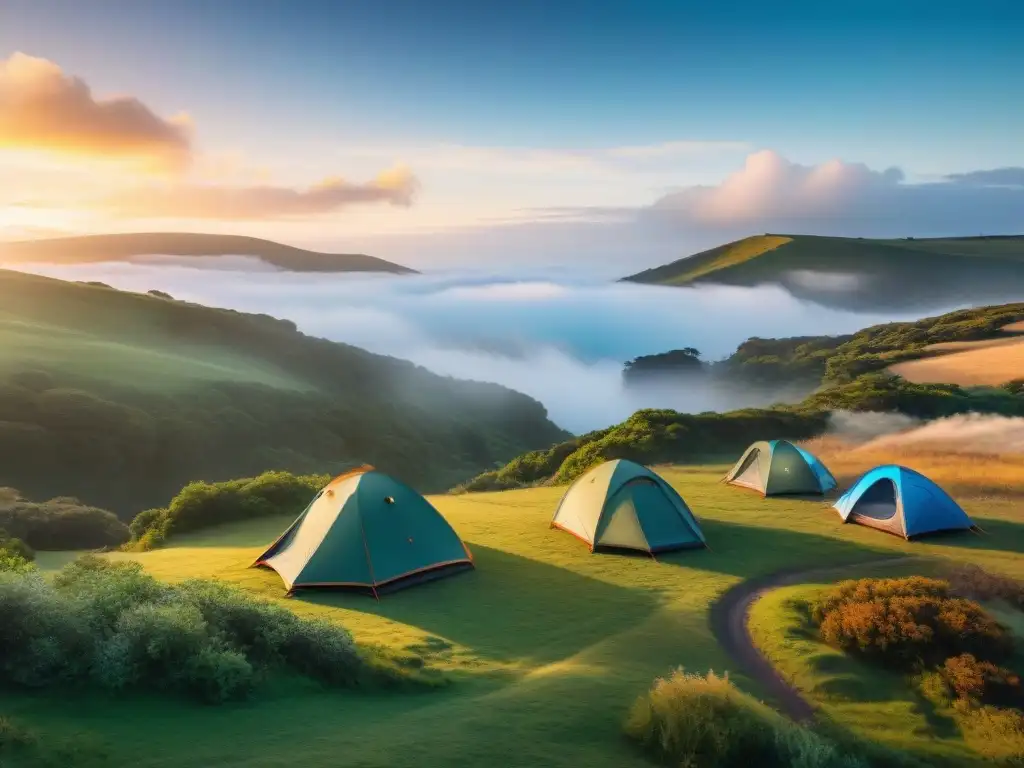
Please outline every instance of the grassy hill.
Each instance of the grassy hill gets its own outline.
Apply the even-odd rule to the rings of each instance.
[[[80,733],[107,749],[110,767],[171,768],[198,765],[263,768],[280,765],[393,767],[448,766],[643,768],[653,764],[620,734],[629,705],[658,677],[681,665],[693,672],[726,671],[742,687],[764,697],[755,683],[741,674],[715,640],[708,619],[709,604],[731,586],[781,569],[834,567],[834,579],[901,572],[899,565],[862,565],[869,560],[913,554],[943,562],[960,559],[1024,578],[1024,540],[1019,497],[993,491],[979,472],[967,473],[958,485],[937,473],[989,535],[950,536],[911,544],[864,527],[843,525],[823,501],[763,498],[718,483],[725,465],[665,469],[663,474],[697,513],[712,549],[646,557],[592,554],[573,537],[548,528],[562,489],[553,488],[430,498],[472,549],[477,569],[374,601],[363,595],[320,593],[283,601],[283,585],[276,573],[246,568],[255,554],[292,521],[289,513],[173,538],[169,548],[132,556],[163,580],[211,576],[287,606],[301,616],[323,618],[349,627],[357,641],[416,656],[447,673],[453,684],[438,693],[382,694],[331,692],[312,685],[277,684],[247,704],[206,707],[157,696],[0,692],[0,710],[46,734]],[[934,713],[913,705],[912,691],[884,690],[890,701],[846,704],[841,730],[917,754],[929,765],[986,765],[960,734],[936,727]],[[833,467],[844,485],[869,465],[848,460]],[[931,472],[927,457],[899,456],[901,461]],[[43,567],[58,566],[67,555],[40,553]]]
[[[262,239],[241,236],[185,233],[132,233],[73,237],[0,243],[0,261],[69,264],[108,261],[128,261],[142,255],[209,256],[251,256],[286,270],[302,272],[383,272],[399,274],[416,273],[412,269],[368,255],[314,252]]]
[[[876,239],[767,234],[749,237],[623,278],[630,282],[676,286],[719,284],[751,287],[768,284],[780,284],[797,297],[833,306],[862,310],[894,308],[948,306],[952,304],[1007,301],[1024,295],[1024,236],[944,238],[940,239]]]
[[[504,387],[440,377],[408,362],[300,334],[291,322],[200,306],[158,297],[0,270],[0,486],[13,486],[33,500],[68,495],[125,515],[166,503],[186,482],[256,475],[271,468],[325,474],[366,461],[425,490],[438,490],[528,450],[552,444],[568,435],[549,421],[541,403]]]

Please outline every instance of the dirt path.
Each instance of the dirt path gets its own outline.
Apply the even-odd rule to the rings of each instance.
[[[911,556],[885,556],[837,567],[826,567],[807,570],[786,570],[742,582],[726,591],[710,608],[710,623],[712,632],[716,639],[731,657],[741,671],[759,684],[771,698],[781,712],[796,722],[806,721],[814,717],[814,708],[772,665],[761,653],[754,644],[748,628],[749,611],[753,603],[770,590],[811,580],[819,576],[841,575],[852,568],[884,564],[897,564],[919,559]]]

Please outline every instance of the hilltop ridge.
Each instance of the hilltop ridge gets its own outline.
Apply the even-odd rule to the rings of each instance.
[[[966,303],[995,303],[1019,299],[1024,293],[1024,235],[947,238],[866,239],[789,234],[766,234],[748,237],[625,277],[620,281],[679,287],[712,284],[752,287],[763,285],[779,285],[796,297],[833,307],[861,310],[922,309]]]
[[[382,272],[396,274],[417,274],[416,270],[365,254],[326,253],[303,249],[263,239],[245,236],[192,233],[127,233],[68,237],[0,243],[0,260],[11,262],[42,262],[64,264],[75,264],[106,261],[130,261],[138,256],[157,255],[199,257],[236,255],[255,257],[269,264],[286,270],[300,272]]]

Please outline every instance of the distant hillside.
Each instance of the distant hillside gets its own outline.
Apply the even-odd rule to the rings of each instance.
[[[914,307],[924,310],[964,303],[993,303],[1024,298],[1024,236],[888,240],[768,234],[745,238],[622,279],[628,282],[673,286],[712,284],[743,286],[781,285],[796,297],[835,307],[862,310],[876,310]]]
[[[551,422],[540,402],[500,386],[441,377],[408,362],[302,334],[289,321],[199,306],[169,299],[0,270],[0,485],[17,488],[30,498],[73,496],[124,515],[164,504],[185,484],[193,480],[217,481],[279,469],[300,473],[332,473],[354,464],[371,463],[425,491],[436,491],[521,453],[565,439],[568,435]]]
[[[361,254],[323,253],[301,249],[262,239],[241,236],[183,233],[136,233],[87,236],[0,243],[0,261],[72,264],[105,261],[126,261],[142,255],[203,256],[251,256],[283,269],[300,272],[384,272],[398,274],[416,273],[412,269],[377,258]]]
[[[727,360],[710,365],[708,374],[719,379],[715,385],[752,387],[771,392],[790,386],[807,394],[801,403],[723,413],[686,414],[668,410],[641,410],[620,424],[519,456],[501,468],[486,472],[455,488],[459,491],[492,491],[538,484],[569,482],[603,460],[624,458],[648,464],[734,458],[751,442],[764,439],[804,439],[824,433],[832,410],[895,411],[926,419],[974,411],[1024,416],[1024,381],[1012,381],[1000,388],[967,389],[951,383],[917,384],[887,373],[888,367],[901,361],[924,358],[936,353],[936,347],[1003,337],[1008,326],[1012,331],[1023,330],[1024,307],[1024,303],[959,311],[915,322],[878,325],[847,336],[748,340]]]

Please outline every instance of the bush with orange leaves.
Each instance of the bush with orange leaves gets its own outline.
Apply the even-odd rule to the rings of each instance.
[[[1022,692],[1019,676],[1014,672],[985,661],[980,661],[970,654],[963,654],[946,660],[939,674],[947,687],[951,697],[975,706],[986,704],[1004,707],[1017,707],[1021,706]]]
[[[949,582],[923,577],[911,577],[896,579],[867,579],[844,581],[812,607],[812,614],[825,641],[848,652],[859,654],[890,666],[909,671],[942,665],[947,659],[967,654],[983,661],[999,662],[1013,653],[1013,641],[1011,633],[984,611],[978,603],[952,595]]]

